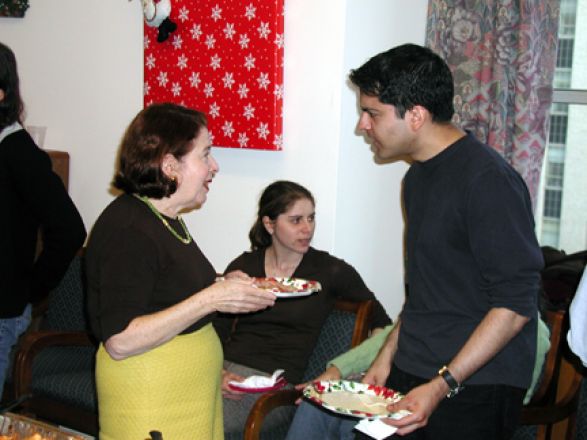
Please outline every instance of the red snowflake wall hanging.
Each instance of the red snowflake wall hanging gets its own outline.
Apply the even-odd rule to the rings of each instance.
[[[157,43],[158,29],[145,24],[144,59],[144,106],[157,102],[173,102],[203,111],[208,115],[209,128],[214,146],[270,150],[282,150],[283,57],[284,45],[283,22],[283,0],[247,0],[243,2],[231,0],[172,0],[170,19],[177,24],[177,29],[163,42]]]

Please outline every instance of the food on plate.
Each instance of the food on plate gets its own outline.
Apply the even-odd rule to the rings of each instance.
[[[268,290],[275,293],[313,293],[321,290],[320,282],[291,277],[287,278],[275,277],[256,277],[254,280],[254,285],[262,289]]]
[[[385,417],[400,418],[409,412],[402,410],[390,414],[388,408],[389,405],[397,402],[403,398],[402,394],[382,386],[378,386],[345,380],[335,380],[333,381],[317,381],[305,387],[303,391],[304,397],[329,410],[338,413],[355,417],[366,418],[378,418]]]
[[[285,284],[276,278],[270,278],[272,277],[264,278],[260,278],[258,277],[254,279],[254,283],[256,287],[267,290],[281,292],[295,292],[298,290],[295,285],[291,284]]]
[[[25,437],[21,437],[17,434],[0,435],[0,440],[14,440],[18,439],[27,440],[42,440],[49,439],[49,437],[44,437],[40,435],[42,434],[36,433],[33,434]]]
[[[349,411],[357,411],[374,414],[375,415],[383,415],[388,413],[387,407],[391,402],[387,399],[381,396],[362,394],[358,394],[345,391],[322,395],[322,401],[326,404],[334,407],[347,409]]]

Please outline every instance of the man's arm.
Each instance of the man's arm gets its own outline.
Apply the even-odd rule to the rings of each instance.
[[[480,368],[490,361],[496,354],[506,346],[508,342],[520,332],[529,319],[506,308],[492,308],[476,328],[462,348],[448,365],[449,370],[458,383],[462,383]],[[426,425],[432,412],[449,391],[449,387],[441,376],[436,376],[427,383],[413,389],[398,404],[390,405],[389,410],[394,412],[404,408],[413,413],[399,420],[383,419],[386,423],[398,427],[397,434],[404,435]]]

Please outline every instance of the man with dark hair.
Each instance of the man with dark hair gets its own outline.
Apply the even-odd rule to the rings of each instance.
[[[419,439],[506,439],[511,437],[517,424],[525,390],[530,384],[535,356],[539,272],[544,262],[535,236],[531,201],[524,180],[498,153],[452,123],[453,78],[447,64],[430,49],[407,43],[377,55],[350,74],[350,81],[358,87],[361,113],[357,127],[369,137],[376,159],[387,161],[407,157],[413,162],[404,179],[403,195],[406,223],[406,272],[408,291],[398,322],[364,378],[365,382],[390,387],[406,394],[402,401],[390,407],[392,411],[409,410],[411,414],[399,420],[385,419],[386,423],[398,427],[398,434]]]

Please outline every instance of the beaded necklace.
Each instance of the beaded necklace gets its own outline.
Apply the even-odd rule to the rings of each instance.
[[[175,237],[184,244],[188,244],[192,242],[192,238],[182,218],[179,215],[177,218],[183,230],[186,237],[181,237],[169,224],[169,223],[161,214],[152,204],[147,197],[133,194],[135,197],[145,203],[150,209],[161,221],[164,225],[172,234]]]

